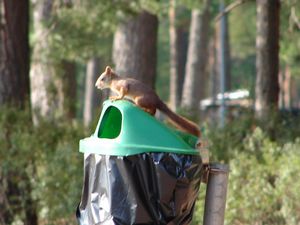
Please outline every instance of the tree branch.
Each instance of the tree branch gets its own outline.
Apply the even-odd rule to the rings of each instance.
[[[247,2],[252,1],[254,0],[235,0],[237,1],[233,2],[226,7],[223,12],[221,12],[215,17],[214,21],[217,22],[225,15],[235,8]]]
[[[294,5],[291,9],[291,12],[290,17],[292,21],[296,25],[299,30],[300,28],[300,23],[299,19],[296,14]]]

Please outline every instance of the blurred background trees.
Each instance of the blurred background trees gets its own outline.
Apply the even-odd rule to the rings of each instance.
[[[20,108],[24,108],[28,102],[29,92],[29,74],[28,76],[30,62],[29,47],[29,1],[24,1],[18,5],[16,1],[1,1],[1,43],[0,47],[1,55],[1,60],[0,75],[1,79],[0,88],[0,105],[9,104]]]
[[[208,52],[210,29],[210,21],[211,15],[210,10],[211,2],[211,0],[203,1],[202,9],[193,9],[191,13],[191,22],[190,27],[188,49],[184,83],[182,95],[182,100],[181,107],[186,108],[190,112],[192,117],[197,117],[197,114],[199,114],[199,102],[204,99],[207,82],[207,78]]]
[[[257,0],[257,25],[256,46],[257,50],[256,55],[256,67],[257,71],[256,76],[255,97],[255,109],[257,117],[263,117],[267,118],[272,110],[276,110],[278,106],[279,94],[279,81],[278,77],[279,71],[279,40],[280,18],[280,1],[261,1]]]
[[[0,224],[75,224],[75,212],[82,186],[82,156],[78,152],[78,140],[91,133],[101,109],[101,103],[110,94],[94,89],[94,82],[106,65],[110,65],[121,75],[134,77],[155,88],[160,97],[170,105],[172,109],[198,122],[210,142],[213,159],[231,164],[231,172],[226,220],[226,224],[300,224],[299,216],[292,212],[299,212],[300,206],[292,199],[297,199],[299,182],[293,179],[299,171],[299,130],[300,84],[299,70],[300,30],[300,3],[295,0],[284,1],[240,0],[181,0],[148,1],[142,0],[127,1],[121,0],[110,1],[70,0],[34,0],[28,1],[0,0],[1,32],[0,54],[1,58],[0,81]],[[195,217],[194,224],[201,224],[202,195],[200,195]],[[292,158],[293,164],[288,162]]]
[[[138,14],[119,24],[119,25],[114,35],[113,50],[113,59],[115,66],[115,71],[119,74],[130,76],[141,81],[154,89],[156,77],[156,62],[157,64],[156,55],[157,39],[158,21],[157,16],[150,13],[146,11],[143,11]]]

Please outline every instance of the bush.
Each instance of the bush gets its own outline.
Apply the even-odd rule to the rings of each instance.
[[[211,161],[217,161],[226,163],[230,165],[229,183],[227,197],[227,203],[225,215],[225,224],[250,225],[262,224],[279,225],[284,224],[295,225],[300,223],[300,203],[296,200],[300,198],[300,180],[296,178],[300,175],[300,132],[298,119],[289,117],[285,118],[278,116],[272,121],[265,123],[256,121],[250,116],[245,118],[234,121],[223,129],[206,129],[206,134],[211,144],[210,149],[213,156]],[[202,185],[200,195],[196,207],[193,224],[202,224],[204,200],[205,185]]]
[[[281,206],[280,212],[285,219],[286,224],[292,225],[296,225],[300,223],[300,191],[299,193],[300,187],[299,175],[300,173],[300,137],[294,142],[285,144],[282,149],[282,156],[279,161],[279,173],[278,178],[276,181],[276,186],[278,189]]]
[[[78,151],[78,140],[85,136],[82,127],[75,124],[42,122],[39,126],[34,127],[31,122],[30,113],[26,112],[19,112],[14,109],[1,109],[0,126],[0,176],[1,180],[0,185],[1,194],[6,201],[0,201],[2,211],[0,221],[5,221],[5,224],[10,224],[14,221],[28,221],[28,217],[37,213],[40,220],[45,224],[54,224],[58,221],[66,220],[65,224],[72,224],[75,220],[75,211],[80,198],[82,183],[82,156]]]
[[[276,188],[276,182],[278,178],[279,172],[278,160],[280,159],[280,149],[276,144],[272,142],[265,136],[260,128],[257,128],[253,133],[253,134],[244,139],[243,146],[243,152],[236,151],[234,158],[230,162],[230,166],[231,170],[229,178],[229,188],[227,200],[226,224],[285,224],[284,219],[280,213],[280,202],[278,196],[278,191]]]
[[[78,140],[87,135],[82,127],[75,123],[56,123],[44,122],[35,127],[31,124],[30,113],[22,112],[12,109],[0,109],[0,197],[0,223],[9,224],[18,221],[25,221],[30,213],[38,213],[39,221],[43,224],[75,224],[75,209],[79,203],[82,184],[82,156],[78,151]],[[300,182],[298,178],[300,173],[300,131],[298,119],[288,117],[282,119],[279,115],[274,121],[270,121],[266,124],[256,122],[250,114],[243,118],[232,122],[223,129],[206,128],[206,135],[211,144],[212,160],[230,164],[229,182],[225,218],[225,224],[239,225],[264,224],[279,225],[283,224],[296,225],[300,223]],[[193,224],[202,224],[205,191],[206,185],[202,184],[195,210]]]

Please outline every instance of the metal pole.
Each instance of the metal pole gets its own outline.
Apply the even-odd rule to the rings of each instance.
[[[225,116],[226,110],[224,92],[225,94],[225,80],[226,76],[225,61],[225,31],[226,21],[225,15],[226,17],[225,13],[221,18],[220,23],[220,65],[219,63],[220,69],[220,86],[221,96],[220,115],[220,123],[221,127],[224,127],[225,123]],[[221,13],[223,12],[225,8],[224,4],[224,0],[220,0],[219,10]]]
[[[209,165],[209,172],[206,191],[205,204],[203,223],[203,225],[224,225],[224,220],[226,200],[227,188],[228,182],[229,166],[223,164],[213,163]]]

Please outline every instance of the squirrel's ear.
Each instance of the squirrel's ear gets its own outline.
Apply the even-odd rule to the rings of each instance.
[[[105,70],[106,75],[107,74],[111,74],[112,69],[110,68],[112,67],[107,66]]]

